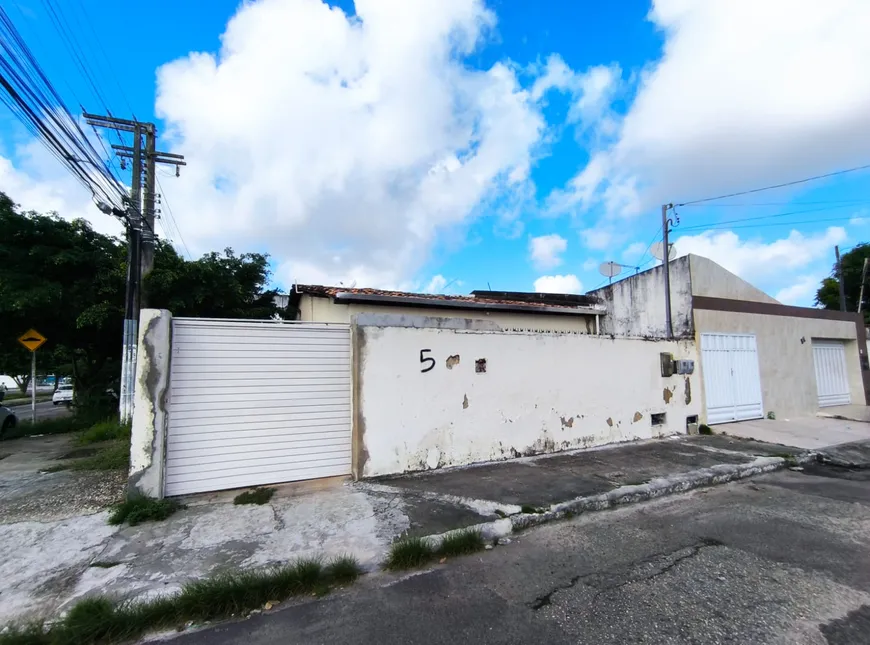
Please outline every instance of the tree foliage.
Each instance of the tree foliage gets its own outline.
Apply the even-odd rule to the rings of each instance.
[[[841,261],[846,304],[846,310],[853,312],[857,311],[860,294],[861,282],[864,259],[870,257],[870,244],[862,243],[841,255]],[[834,264],[830,277],[823,279],[816,295],[815,304],[827,309],[839,310],[839,281],[837,277],[837,268]],[[867,309],[870,298],[870,286],[866,286],[862,311]],[[870,315],[865,312],[865,320],[870,322]]]
[[[30,353],[15,340],[31,326],[49,338],[38,354],[39,371],[71,375],[75,379],[77,399],[95,396],[116,385],[119,379],[127,265],[126,242],[95,232],[85,220],[65,221],[56,214],[45,215],[19,211],[10,198],[0,192],[0,373],[19,375],[30,373]],[[178,255],[171,245],[160,241],[155,252],[155,267],[142,286],[149,307],[169,309],[175,315],[201,317],[269,318],[277,311],[272,301],[275,292],[265,289],[270,275],[267,255],[251,253],[236,256],[230,248],[189,262]]]

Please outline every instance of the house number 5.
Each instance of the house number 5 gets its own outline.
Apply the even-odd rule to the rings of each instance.
[[[436,363],[435,359],[430,356],[426,356],[426,354],[431,352],[431,349],[420,349],[420,363],[425,366],[421,370],[422,374],[432,370],[435,367]]]

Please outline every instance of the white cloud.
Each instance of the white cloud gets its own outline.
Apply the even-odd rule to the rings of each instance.
[[[567,250],[567,240],[556,234],[551,234],[542,236],[530,238],[529,245],[529,251],[531,260],[536,267],[540,269],[547,269],[555,267],[562,263],[562,258],[559,256]]]
[[[432,277],[432,278],[423,290],[424,293],[430,293],[434,294],[443,293],[445,287],[448,281],[443,275],[438,274]]]
[[[834,246],[846,240],[846,231],[841,227],[829,227],[826,231],[806,236],[794,230],[785,238],[767,242],[756,240],[742,240],[733,231],[707,232],[693,236],[682,236],[675,240],[676,257],[694,253],[708,258],[751,283],[761,282],[769,278],[792,274],[832,255]]]
[[[597,268],[599,264],[599,262],[593,258],[588,258],[583,263],[582,267],[584,271],[591,271]]]
[[[613,232],[605,228],[591,228],[580,232],[586,246],[591,249],[598,250],[605,250],[612,245],[614,238]]]
[[[535,280],[534,285],[535,291],[539,293],[555,293],[574,294],[581,293],[583,288],[581,282],[576,275],[569,274],[567,275],[560,275],[542,276]]]
[[[785,304],[796,305],[806,305],[811,304],[822,280],[827,275],[822,274],[818,275],[803,275],[797,278],[796,282],[792,285],[779,290],[775,295],[775,299]]]
[[[634,242],[624,249],[622,253],[622,259],[627,262],[637,262],[647,249],[647,245],[642,242]]]
[[[553,193],[550,205],[563,211],[600,204],[612,214],[635,216],[660,204],[771,184],[865,163],[870,129],[870,80],[864,61],[870,59],[870,4],[864,0],[771,0],[761,3],[750,0],[655,0],[650,19],[665,33],[664,57],[641,75],[637,94],[623,121],[616,143],[599,149],[564,190]]]
[[[483,204],[511,204],[534,192],[527,175],[546,126],[539,107],[520,85],[512,64],[500,62],[480,71],[464,63],[496,21],[480,0],[409,2],[402,0],[357,0],[354,18],[315,0],[264,0],[243,3],[223,34],[220,54],[193,53],[158,69],[157,112],[168,124],[164,145],[186,155],[188,164],[179,181],[163,182],[188,244],[201,250],[232,246],[267,250],[279,259],[293,258],[277,267],[276,277],[285,282],[308,275],[321,281],[354,280],[370,286],[395,286],[408,280],[423,264],[436,234],[480,214]]]
[[[101,213],[96,207],[90,193],[35,139],[15,149],[16,163],[0,155],[0,189],[4,192],[25,211],[31,210],[42,213],[54,211],[67,220],[80,218],[87,219],[96,231],[108,235],[123,236],[123,227],[119,220]]]

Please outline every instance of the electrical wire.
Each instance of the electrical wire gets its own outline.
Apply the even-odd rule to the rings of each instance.
[[[804,224],[810,224],[820,222],[839,222],[850,221],[853,217],[843,217],[839,218],[825,218],[810,220],[783,222],[734,226],[716,226],[694,227],[683,229],[683,231],[696,230],[724,230],[745,229],[771,227],[783,227]]]
[[[778,218],[793,215],[817,212],[825,212],[845,208],[853,208],[854,204],[845,205],[823,208],[792,211],[770,215],[736,219],[714,222],[709,225],[700,225],[688,227],[681,227],[681,231],[707,229],[713,226],[718,226],[727,224]],[[790,222],[786,222],[781,225],[786,225]]]
[[[189,259],[192,261],[193,257],[182,235],[179,227],[175,218],[168,200],[160,182],[159,177],[155,177],[161,196],[161,202],[166,205],[168,218],[172,226],[174,227],[178,237]]]
[[[771,190],[805,183],[817,180],[845,174],[862,170],[870,169],[870,164],[864,165],[814,176],[802,179],[764,187],[712,197],[694,200],[676,204],[674,206],[685,206],[713,201]]]

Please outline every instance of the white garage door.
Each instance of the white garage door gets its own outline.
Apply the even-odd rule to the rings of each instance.
[[[334,324],[257,322],[174,318],[173,323],[169,418],[166,457],[165,494],[175,495],[351,474],[351,386],[349,325]]]
[[[851,404],[850,390],[847,376],[844,343],[835,341],[824,341],[812,340],[818,395],[818,402],[820,407]]]
[[[715,424],[741,420],[763,418],[763,410],[757,352],[755,335],[739,334],[701,334],[702,361],[708,424]]]

